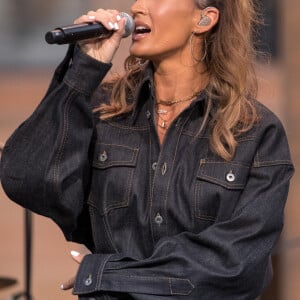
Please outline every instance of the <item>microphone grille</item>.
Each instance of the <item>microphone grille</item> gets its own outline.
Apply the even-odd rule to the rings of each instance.
[[[125,32],[123,36],[123,37],[127,37],[134,31],[135,25],[133,18],[128,14],[124,12],[121,12],[120,15],[121,17],[125,17],[126,19],[125,28]]]

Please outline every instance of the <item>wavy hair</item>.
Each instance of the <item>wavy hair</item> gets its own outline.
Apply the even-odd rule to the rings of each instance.
[[[253,45],[254,28],[258,21],[254,6],[253,0],[194,0],[201,9],[211,6],[216,7],[220,12],[219,22],[213,29],[202,36],[206,49],[201,49],[202,54],[206,50],[205,60],[206,70],[209,77],[209,82],[206,88],[211,104],[207,106],[207,115],[211,113],[212,119],[208,122],[211,128],[210,145],[212,150],[225,160],[231,160],[234,156],[238,142],[237,137],[241,134],[251,129],[257,120],[258,116],[253,101],[257,94],[257,81],[254,64],[257,55]],[[128,95],[132,96],[143,75],[143,61],[137,57],[129,56],[125,61],[125,74],[104,83],[103,87],[111,90],[111,99],[110,104],[103,104],[98,109],[101,119],[107,119],[132,111],[133,104],[127,101]]]

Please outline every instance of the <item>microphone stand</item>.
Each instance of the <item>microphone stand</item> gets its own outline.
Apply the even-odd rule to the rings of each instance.
[[[33,300],[32,296],[31,295],[31,272],[32,250],[32,214],[29,210],[25,209],[24,208],[25,236],[25,269],[25,291],[18,293],[14,295],[10,298],[7,300],[17,300],[22,298],[20,297],[24,297],[25,300]],[[5,145],[0,142],[0,159],[1,157],[2,151]]]
[[[29,210],[25,209],[24,211],[25,225],[25,291],[16,294],[12,296],[9,300],[17,300],[22,299],[23,296],[25,300],[33,300],[32,296],[31,295],[31,268],[32,254],[31,256],[32,250],[32,214]]]

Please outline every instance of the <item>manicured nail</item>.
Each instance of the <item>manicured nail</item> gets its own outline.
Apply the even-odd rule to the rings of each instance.
[[[121,16],[119,15],[118,14],[116,18],[118,22],[119,21],[121,20]]]
[[[111,29],[114,29],[115,27],[113,23],[111,22],[108,23],[108,24]]]
[[[64,289],[64,285],[62,283],[60,286],[61,291],[62,290]]]
[[[76,257],[80,255],[80,253],[74,250],[72,250],[71,253],[72,256]]]
[[[114,23],[114,28],[115,30],[119,30],[119,25],[116,23]]]
[[[90,16],[87,17],[91,20],[95,20],[95,16],[90,15]]]

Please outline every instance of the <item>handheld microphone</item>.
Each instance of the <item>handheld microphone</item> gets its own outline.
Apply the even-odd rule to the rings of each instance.
[[[111,36],[114,31],[106,29],[101,23],[95,23],[74,24],[55,28],[54,30],[50,31],[45,34],[45,39],[48,44],[66,44],[75,43],[76,41],[88,39],[93,38],[107,38]],[[133,20],[131,16],[124,12],[120,12],[120,16],[126,18],[125,28],[125,32],[123,38],[128,36],[134,31],[135,25]]]

